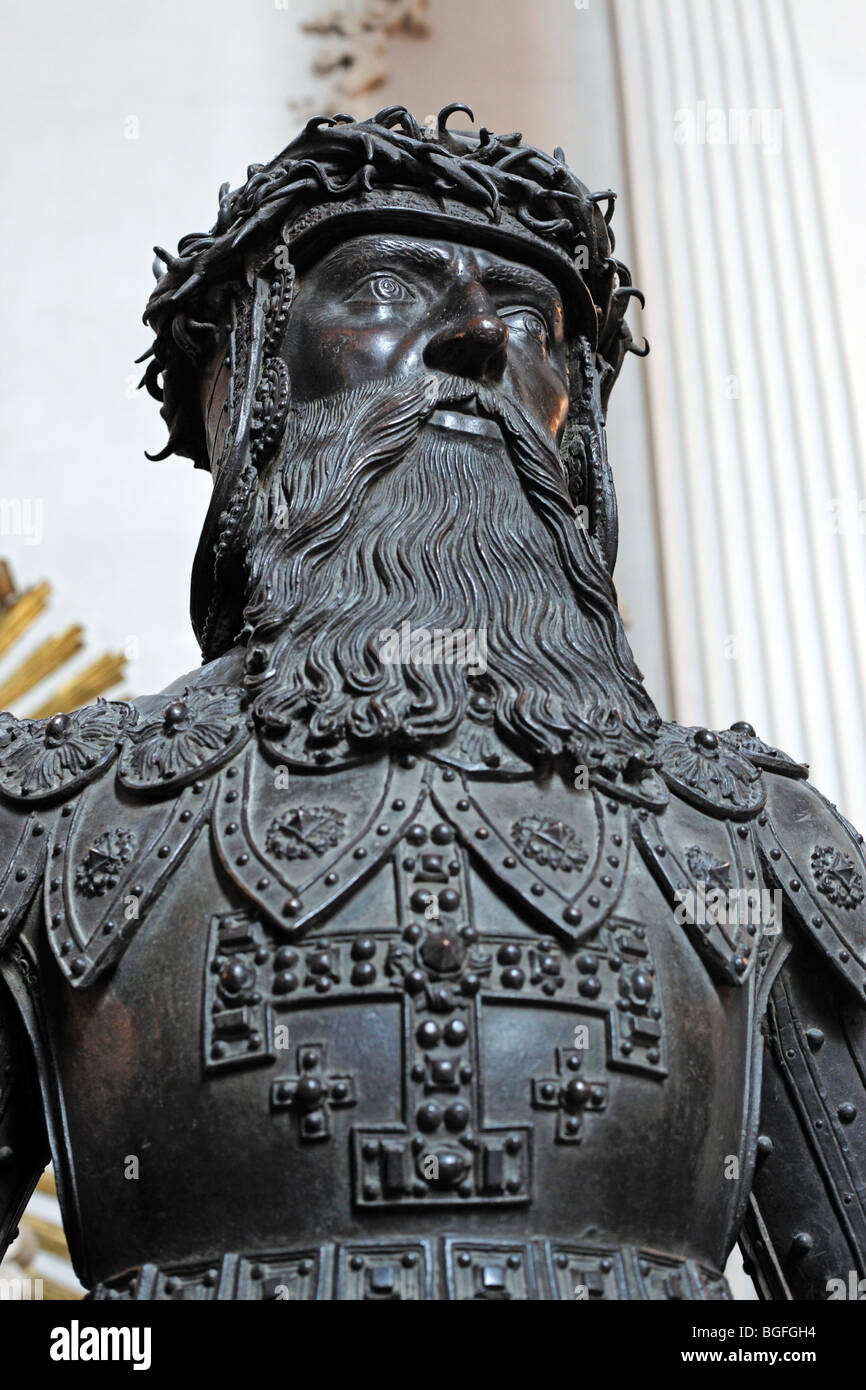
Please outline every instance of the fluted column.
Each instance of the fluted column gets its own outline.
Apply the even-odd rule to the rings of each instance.
[[[681,721],[722,725],[748,717],[766,738],[811,761],[815,779],[855,819],[866,825],[866,621],[866,559],[857,502],[866,492],[827,227],[826,206],[803,78],[796,10],[785,0],[614,0],[611,8],[618,58],[637,282],[647,293],[648,401],[674,711]]]

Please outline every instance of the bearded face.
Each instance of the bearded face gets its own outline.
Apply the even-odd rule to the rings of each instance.
[[[558,448],[567,406],[561,309],[551,282],[491,254],[427,243],[361,238],[327,257],[296,296],[285,356],[297,397],[283,447],[262,481],[249,566],[247,678],[259,720],[271,731],[303,728],[310,749],[335,745],[431,748],[446,746],[468,721],[487,720],[507,747],[537,762],[568,755],[577,763],[619,769],[650,754],[657,717],[628,648],[609,577],[573,503]],[[383,246],[399,254],[400,266],[382,264]]]

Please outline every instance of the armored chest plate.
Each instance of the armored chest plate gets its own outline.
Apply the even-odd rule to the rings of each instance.
[[[544,1235],[676,1251],[718,1266],[738,1192],[731,1183],[728,1207],[711,1200],[726,1156],[743,1154],[751,1094],[752,987],[722,991],[634,842],[649,825],[632,806],[560,783],[483,781],[422,760],[368,765],[347,798],[337,775],[294,777],[281,786],[277,767],[247,753],[190,796],[211,807],[211,834],[191,834],[182,873],[167,877],[106,985],[75,991],[57,977],[50,986],[65,1121],[73,1138],[75,1191],[97,1278],[204,1250],[232,1191],[232,1249],[301,1248],[312,1227],[342,1240],[446,1237],[461,1209],[480,1237],[504,1230],[518,1242]],[[119,840],[99,844],[72,816],[59,889],[82,912],[99,912],[99,885],[135,871]],[[644,1192],[664,1180],[682,1197],[649,1210]],[[93,1096],[100,1095],[98,1182],[88,1159],[96,1120]],[[222,1174],[218,1192],[201,1179],[201,1155]],[[185,792],[147,812],[155,817],[180,808]],[[123,1175],[130,1155],[141,1160],[134,1188]],[[161,1138],[157,1148],[149,1140],[158,1113]],[[250,797],[231,794],[254,778]]]

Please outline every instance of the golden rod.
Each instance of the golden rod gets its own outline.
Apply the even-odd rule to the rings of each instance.
[[[55,1197],[57,1196],[56,1180],[52,1169],[47,1168],[42,1173],[37,1183],[37,1190]]]
[[[36,1235],[41,1248],[55,1255],[68,1260],[69,1254],[67,1243],[61,1226],[44,1218],[35,1215],[28,1211],[22,1218],[22,1222]]]
[[[21,636],[46,606],[51,593],[51,586],[46,582],[41,582],[5,604],[0,615],[0,657],[4,654]]]
[[[65,713],[79,708],[91,702],[99,695],[110,689],[124,677],[126,659],[122,653],[106,653],[57,689],[28,716],[35,719],[49,717],[56,713]]]
[[[47,639],[25,660],[18,667],[7,680],[0,685],[0,709],[8,708],[14,701],[40,683],[43,679],[61,666],[83,647],[83,627],[75,625],[60,635]]]

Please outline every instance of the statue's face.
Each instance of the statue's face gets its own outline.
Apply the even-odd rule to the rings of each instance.
[[[291,381],[294,403],[281,443],[260,475],[244,615],[249,636],[246,680],[262,725],[295,741],[302,758],[328,757],[332,748],[426,747],[466,736],[467,757],[499,767],[502,753],[487,738],[540,757],[578,756],[616,768],[652,744],[646,721],[656,717],[627,647],[610,578],[575,512],[559,444],[569,405],[562,303],[553,282],[518,261],[462,244],[383,231],[345,241],[299,269],[282,353]],[[472,633],[485,648],[477,667],[383,648],[389,633]]]
[[[483,382],[520,404],[531,418],[558,443],[565,423],[568,403],[563,307],[557,288],[542,273],[490,251],[426,237],[378,233],[344,241],[298,276],[283,355],[290,373],[294,401],[309,401],[390,377],[435,373]],[[471,401],[456,409],[437,409],[429,422],[443,430],[477,434],[499,434],[499,425],[476,414]]]

